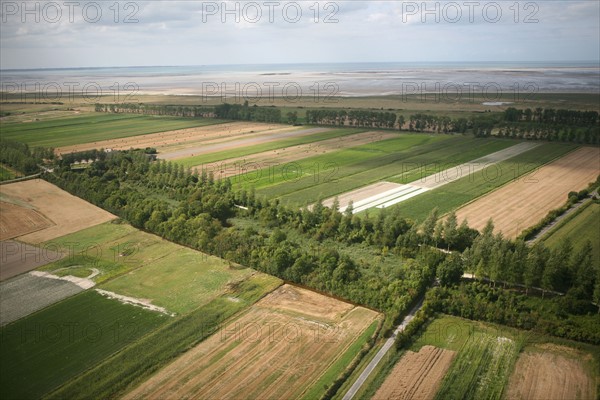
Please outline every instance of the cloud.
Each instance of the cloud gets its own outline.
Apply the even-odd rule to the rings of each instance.
[[[600,56],[600,3],[595,1],[493,2],[483,1],[471,10],[468,2],[424,2],[388,1],[235,1],[213,2],[191,1],[103,2],[79,1],[72,14],[63,5],[61,18],[54,22],[50,4],[66,4],[61,2],[40,1],[39,22],[32,13],[23,15],[20,2],[2,2],[0,50],[2,68],[134,65],[172,65],[191,64],[382,61],[574,60],[598,60]],[[495,9],[492,3],[501,5],[501,18],[493,23]],[[101,16],[97,18],[96,7],[101,6]],[[460,10],[462,18],[457,19],[456,4]],[[537,19],[538,23],[525,23],[526,19]]]

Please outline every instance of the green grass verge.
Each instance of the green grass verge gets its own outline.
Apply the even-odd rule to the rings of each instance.
[[[545,143],[533,149],[458,180],[447,184],[439,188],[412,198],[393,206],[400,208],[402,214],[412,219],[422,221],[436,206],[441,214],[452,211],[477,198],[512,181],[565,154],[575,149],[576,145],[549,143]],[[531,178],[535,180],[535,175]]]
[[[565,240],[569,239],[574,246],[574,252],[578,252],[588,239],[592,244],[594,265],[600,265],[600,229],[597,228],[600,226],[600,203],[589,202],[571,216],[562,221],[548,233],[543,240],[546,245],[551,248],[558,248]]]
[[[195,156],[177,160],[176,162],[187,167],[198,166],[232,158],[242,157],[262,152],[310,143],[351,135],[365,131],[365,129],[354,129],[350,128],[340,129],[331,128],[326,131],[305,136],[285,138],[277,141],[244,147],[232,150],[221,151],[212,153]],[[314,128],[303,128],[306,129],[316,129]]]
[[[169,362],[193,347],[218,330],[225,320],[254,303],[281,284],[278,279],[262,274],[256,274],[235,287],[232,292],[217,298],[188,314],[178,318],[151,333],[64,385],[47,397],[51,399],[94,398],[117,398],[133,388]],[[229,296],[235,296],[239,301],[230,301]]]
[[[93,291],[87,291],[56,304],[0,329],[2,347],[0,349],[0,397],[17,399],[38,398],[61,385],[137,339],[167,321],[167,316],[108,299]]]
[[[353,360],[359,353],[363,347],[370,339],[374,334],[380,321],[374,321],[346,350],[327,370],[310,388],[302,397],[303,400],[319,399],[326,391],[328,386],[338,378],[352,362]]]
[[[215,119],[198,119],[162,116],[154,116],[123,114],[84,113],[79,115],[42,121],[37,121],[22,123],[0,123],[3,138],[26,143],[33,146],[55,147],[94,142],[103,140],[114,139],[186,128],[210,125],[223,122]]]

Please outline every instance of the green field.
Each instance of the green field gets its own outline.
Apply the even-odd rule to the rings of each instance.
[[[471,175],[445,185],[439,188],[412,198],[393,206],[398,207],[403,215],[412,219],[422,221],[436,206],[441,214],[447,213],[529,172],[575,149],[576,145],[550,143],[545,143],[537,147],[507,160],[499,163],[494,166]]]
[[[591,201],[590,204],[583,206],[581,210],[576,211],[575,215],[568,217],[551,230],[544,238],[544,243],[551,248],[558,248],[565,240],[569,239],[574,247],[574,252],[578,252],[585,243],[585,241],[589,239],[592,245],[594,262],[593,265],[600,266],[600,228],[600,204]]]
[[[0,351],[0,398],[38,398],[95,365],[102,360],[166,322],[170,318],[161,314],[108,299],[93,291],[87,291],[56,304],[0,329],[2,344]]]
[[[23,142],[31,146],[56,147],[72,145],[133,136],[194,127],[210,125],[223,122],[215,119],[200,119],[159,116],[151,116],[124,114],[113,114],[91,113],[48,120],[23,123],[10,123],[0,122],[3,138]]]
[[[137,298],[151,299],[153,304],[166,308],[170,311],[182,314],[189,312],[199,306],[208,302],[239,282],[247,279],[256,271],[246,268],[230,267],[224,260],[176,245],[172,244],[170,249],[164,253],[163,257],[101,286],[101,288],[124,295]]]
[[[127,296],[152,300],[152,304],[160,306],[179,314],[186,313],[211,300],[225,291],[227,287],[248,278],[254,271],[250,269],[233,266],[221,259],[172,243],[157,236],[140,231],[127,224],[109,222],[45,243],[47,248],[60,249],[68,255],[64,258],[40,269],[60,275],[88,276],[94,267],[101,273],[92,279],[103,289]]]
[[[263,274],[255,274],[215,299],[185,315],[170,319],[168,323],[101,363],[66,384],[48,397],[54,399],[91,398],[113,398],[124,393],[146,379],[153,373],[218,330],[225,321],[254,303],[281,284],[279,279]]]
[[[210,153],[177,160],[177,163],[181,164],[187,167],[196,166],[203,164],[211,163],[232,158],[247,156],[254,154],[277,149],[306,144],[355,134],[366,131],[363,129],[357,129],[348,128],[344,129],[329,129],[325,132],[317,133],[305,136],[285,138],[278,141],[243,147],[237,149]]]
[[[434,320],[412,346],[410,350],[417,351],[424,345],[430,345],[458,352],[457,353],[436,395],[436,399],[500,399],[510,376],[524,340],[518,331],[508,328],[500,329],[494,326],[448,316],[442,316]]]
[[[62,251],[67,254],[66,258],[40,268],[41,270],[63,275],[71,275],[83,277],[88,276],[92,268],[98,269],[100,274],[92,279],[97,283],[101,283],[132,270],[152,263],[178,250],[182,247],[165,240],[157,236],[140,231],[125,223],[108,222],[73,233],[45,243],[46,248]]]
[[[512,146],[516,142],[493,139],[482,139],[459,136],[450,136],[415,134],[404,134],[396,138],[343,150],[325,155],[308,158],[296,163],[299,167],[295,167],[291,170],[283,171],[245,183],[245,187],[255,185],[257,194],[261,194],[271,198],[280,198],[283,202],[300,206],[317,200],[335,196],[369,184],[383,180],[390,180],[406,183],[419,179],[425,175],[434,173],[441,167],[448,168]],[[302,173],[302,177],[296,176],[299,169]]]

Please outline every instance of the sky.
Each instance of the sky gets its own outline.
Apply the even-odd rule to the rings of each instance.
[[[361,62],[581,61],[600,61],[600,4],[597,0],[541,1],[326,1],[128,1],[0,1],[0,69],[135,66]]]

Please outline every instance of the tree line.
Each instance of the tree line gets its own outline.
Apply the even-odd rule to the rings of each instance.
[[[13,168],[26,175],[38,173],[40,169],[39,165],[43,163],[46,160],[50,160],[54,158],[54,152],[52,148],[36,147],[32,149],[27,144],[6,139],[0,139],[0,162]]]
[[[435,133],[471,133],[479,137],[495,136],[511,138],[571,142],[586,144],[600,144],[600,128],[598,112],[546,108],[526,109],[522,110],[510,107],[502,113],[489,113],[468,117],[453,118],[448,116],[423,113],[411,114],[408,118],[391,111],[329,109],[309,109],[305,111],[306,123],[315,125],[338,126],[348,126],[364,128],[389,129]],[[189,117],[214,118],[262,122],[296,124],[299,119],[297,111],[290,111],[283,115],[282,110],[275,106],[250,106],[246,100],[243,104],[231,104],[225,103],[214,106],[167,105],[136,103],[114,104],[96,104],[94,109],[98,112],[127,113]]]
[[[214,117],[214,107],[210,106],[200,106],[196,105],[192,106],[182,105],[167,105],[159,104],[137,103],[119,103],[103,104],[97,103],[95,106],[95,112],[116,113],[138,114],[151,115],[160,115],[199,118],[197,117],[210,118]]]
[[[503,119],[498,125],[499,130],[498,135],[503,137],[580,143],[585,144],[600,144],[600,121],[598,111],[583,111],[546,108],[548,109],[537,108],[533,111],[529,108],[523,110],[510,107],[503,114]]]

